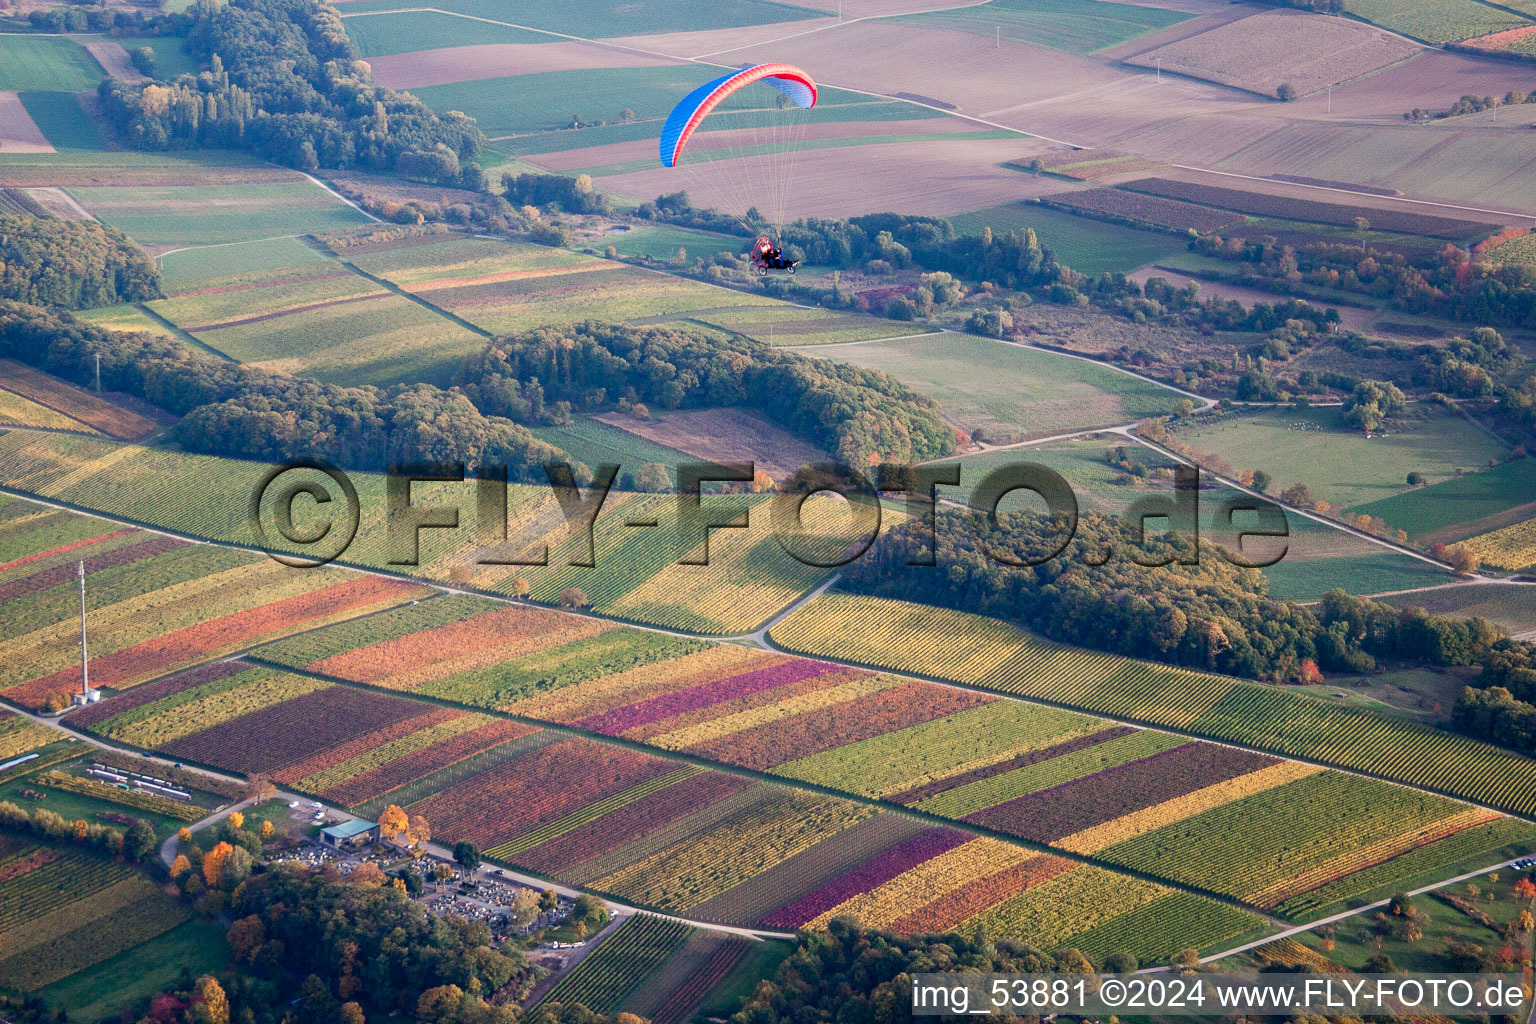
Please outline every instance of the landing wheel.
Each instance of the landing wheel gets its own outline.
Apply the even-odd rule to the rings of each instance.
[[[796,264],[791,264],[786,268],[788,273],[792,276],[796,273]]]

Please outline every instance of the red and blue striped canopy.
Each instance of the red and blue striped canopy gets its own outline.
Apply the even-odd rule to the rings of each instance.
[[[673,167],[699,124],[725,98],[753,83],[763,81],[781,91],[802,109],[814,107],[817,97],[817,86],[802,69],[783,63],[767,63],[732,72],[701,86],[690,93],[672,110],[663,128],[660,139],[660,159],[664,166]]]

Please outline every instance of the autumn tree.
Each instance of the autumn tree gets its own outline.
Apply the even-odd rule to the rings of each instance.
[[[371,862],[365,862],[352,870],[347,879],[352,884],[367,888],[377,888],[386,881],[386,877],[381,869]]]
[[[571,586],[563,589],[559,595],[559,603],[563,608],[572,609],[585,607],[590,603],[584,592],[579,587]]]
[[[170,876],[174,879],[179,878],[190,870],[190,863],[187,857],[183,854],[178,854],[170,868]]]
[[[203,878],[208,888],[217,888],[221,885],[224,866],[228,861],[234,849],[228,842],[220,841],[204,855],[202,867]]]
[[[268,820],[264,820],[258,830],[260,838],[264,840],[269,840],[275,835],[276,829],[272,821]]]
[[[193,1015],[198,1024],[229,1024],[230,1020],[229,1004],[225,991],[216,979],[209,974],[199,978],[193,987]]]
[[[243,828],[244,822],[244,815],[239,810],[229,813],[228,820],[231,826],[237,830]]]
[[[266,928],[260,917],[256,915],[249,915],[235,921],[228,930],[226,938],[238,960],[248,963],[253,961],[262,944],[266,941]]]
[[[378,823],[383,837],[388,840],[395,841],[397,836],[409,830],[409,818],[405,811],[397,805],[392,804],[387,806],[381,814]]]
[[[1528,878],[1521,878],[1513,885],[1513,893],[1516,898],[1525,900],[1536,899],[1536,883]]]
[[[351,1000],[342,1004],[339,1010],[339,1014],[342,1024],[365,1024],[365,1016],[359,1003]]]
[[[188,827],[184,826],[177,830],[176,837],[179,844],[186,844],[192,842],[192,833]]]
[[[409,833],[408,838],[413,855],[418,858],[424,855],[426,845],[431,839],[431,830],[427,819],[420,815],[412,815],[409,820]]]

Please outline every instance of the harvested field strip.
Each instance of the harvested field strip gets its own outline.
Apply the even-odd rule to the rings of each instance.
[[[697,776],[708,770],[698,765],[685,765],[631,787],[621,792],[587,805],[561,819],[548,823],[487,851],[493,857],[509,859],[533,847],[560,837],[578,828],[657,792]]]
[[[925,723],[939,722],[991,702],[983,696],[959,690],[938,688],[924,682],[906,681],[895,687],[860,697],[827,713],[811,713],[787,721],[761,726],[746,735],[725,738],[693,748],[695,753],[762,771],[788,761],[791,765],[774,769],[774,773],[818,782],[825,775],[824,759],[834,759],[847,752],[850,768],[858,764],[861,751],[848,748],[864,740],[905,735]]]
[[[917,908],[891,922],[890,927],[902,933],[939,933],[947,931],[1033,887],[1079,867],[1076,862],[1050,855],[1031,855],[991,873],[973,879],[969,884],[953,887],[947,892],[920,904]]]
[[[359,576],[351,581],[286,598],[172,632],[93,660],[92,680],[99,685],[129,687],[157,675],[245,647],[257,639],[365,611],[370,608],[401,603],[419,592],[418,586],[372,576]],[[79,673],[72,666],[4,691],[14,700],[39,699],[71,685]]]
[[[1438,872],[1471,857],[1486,856],[1489,860],[1532,850],[1536,845],[1536,830],[1527,822],[1508,817],[1485,825],[1472,828],[1403,854],[1379,865],[1354,872],[1286,901],[1275,908],[1277,914],[1290,920],[1309,920],[1344,902],[1431,872]]]
[[[470,731],[455,733],[447,738],[435,737],[432,744],[389,761],[321,792],[326,798],[350,806],[401,790],[422,778],[489,753],[511,749],[515,742],[542,732],[538,727],[504,720],[492,720]]]
[[[159,428],[154,421],[116,405],[52,376],[12,360],[0,359],[0,374],[4,379],[6,389],[81,422],[112,437],[123,440],[137,439]]]
[[[597,1014],[610,1014],[617,1010],[627,996],[686,942],[693,931],[688,925],[646,914],[638,914],[622,924],[616,933],[604,941],[543,996],[530,1011],[549,1002],[572,1003],[578,1002]]]
[[[440,834],[468,839],[489,850],[529,830],[560,819],[578,809],[673,770],[673,762],[583,739],[567,739],[542,747],[439,792],[411,806],[412,812],[424,815]],[[557,792],[546,785],[549,778],[566,778],[572,781]]]
[[[1130,735],[965,785],[927,799],[916,805],[918,809],[948,817],[961,818],[1070,781],[1185,745],[1189,742],[1186,738],[1140,729]]]
[[[0,574],[5,574],[14,569],[59,555],[77,550],[81,548],[138,532],[137,528],[130,527],[75,541],[44,551],[25,556],[0,565]]]
[[[1309,870],[1251,895],[1248,900],[1255,905],[1268,908],[1341,877],[1387,861],[1402,854],[1458,833],[1503,818],[1499,813],[1477,808],[1470,808],[1449,818],[1384,839],[1374,844],[1344,853]]]
[[[1135,947],[1143,963],[1171,959],[1181,950],[1193,944],[1202,949],[1250,933],[1263,924],[1260,918],[1224,903],[1181,892],[1175,892],[1073,937],[1072,944],[1099,964],[1108,953]]]
[[[274,706],[265,707],[195,732],[163,746],[166,751],[178,758],[230,768],[246,775],[267,774],[313,752],[415,715],[420,709],[417,704],[391,695],[347,687],[332,687],[301,694]],[[250,743],[252,735],[264,738],[260,745]]]
[[[1055,840],[1052,845],[1077,854],[1090,854],[1109,846],[1188,818],[1253,794],[1325,771],[1323,767],[1292,761],[1281,761],[1258,770],[1199,789]]]
[[[593,261],[580,264],[507,271],[466,278],[430,279],[415,281],[409,286],[415,292],[429,292],[503,282],[562,276],[615,269],[613,264],[603,261]]]
[[[326,749],[273,773],[273,780],[312,792],[338,783],[411,751],[477,726],[476,716],[452,709],[432,707],[422,712]]]
[[[1146,178],[1127,183],[1119,187],[1129,191],[1171,199],[1195,202],[1248,214],[1353,227],[1357,217],[1366,217],[1373,229],[1457,240],[1462,240],[1491,233],[1493,229],[1485,223],[1432,216],[1405,211],[1320,202],[1158,178]]]
[[[1203,234],[1219,230],[1242,220],[1237,215],[1209,207],[1150,196],[1140,196],[1115,188],[1101,188],[1077,192],[1072,192],[1036,200],[1040,205],[1086,216],[1144,227],[1179,232],[1194,230]]]
[[[319,309],[390,297],[394,294],[386,289],[361,295],[322,300],[281,309],[266,313],[213,323],[184,327],[187,331],[195,333],[238,327],[311,311]]]
[[[340,271],[278,278],[191,290],[174,292],[167,295],[167,299],[175,299],[240,292],[332,280],[353,278],[353,274],[347,271]]]
[[[969,815],[965,820],[1046,844],[1089,827],[1105,824],[1121,816],[1183,795],[1203,787],[1276,764],[1274,758],[1210,744],[1190,743],[1077,779]]]
[[[526,848],[517,861],[537,871],[562,874],[603,854],[644,838],[711,805],[748,789],[754,783],[739,776],[710,771],[696,773],[681,781],[675,781],[642,797]]]
[[[852,915],[871,927],[888,928],[910,917],[914,906],[928,907],[952,893],[963,890],[976,904],[984,897],[991,897],[994,904],[1016,893],[1023,880],[1023,872],[1016,876],[1010,873],[1013,868],[1024,868],[1036,860],[1055,860],[990,838],[972,838],[955,847],[944,851],[884,882],[854,896],[818,915],[808,926],[821,929],[837,916]],[[1049,871],[1049,865],[1040,865],[1042,871]]]
[[[720,895],[802,851],[829,840],[877,812],[871,808],[840,799],[789,790],[772,792],[748,813],[594,881],[595,888],[669,912],[688,910]]]
[[[538,748],[563,740],[565,736],[545,730],[537,730],[526,735],[506,742],[415,779],[387,795],[371,797],[351,809],[364,816],[376,819],[385,806],[392,803],[406,808],[438,792],[480,775],[496,767],[515,760]]]
[[[1114,726],[1106,729],[979,767],[959,772],[913,788],[884,796],[893,802],[912,805],[951,789],[1045,761],[1121,737],[1133,734],[1135,730],[1128,726]]]
[[[664,988],[662,975],[670,971],[671,964],[659,971],[652,981],[659,989],[668,993],[649,1015],[655,1024],[684,1024],[698,1009],[703,1000],[713,991],[738,964],[751,944],[746,940],[730,938],[715,941],[713,949],[702,963],[690,962],[682,966],[679,973],[682,983],[668,990]]]
[[[964,929],[974,933],[984,928],[988,934],[1017,936],[1042,948],[1055,948],[1067,944],[1074,935],[1133,911],[1169,893],[1166,887],[1089,865],[1079,865],[1015,896],[965,922]]]
[[[766,926],[790,929],[808,925],[812,927],[822,926],[839,907],[861,894],[895,878],[919,864],[941,855],[975,838],[968,833],[948,828],[931,828],[886,850],[823,886],[797,899],[761,920]]]
[[[136,543],[118,546],[85,559],[87,574],[124,566],[183,547],[188,543],[175,538],[146,534],[138,535]],[[77,579],[79,570],[78,564],[64,563],[0,584],[0,604],[59,586],[71,583]]]
[[[1239,800],[1101,851],[1098,855],[1103,860],[1246,900],[1258,893],[1351,851],[1367,847],[1403,831],[1438,822],[1463,810],[1448,800],[1342,773],[1322,773]],[[1275,822],[1286,822],[1285,829],[1275,829]]]
[[[282,707],[296,698],[321,690],[336,690],[333,684],[264,669],[254,669],[223,682],[232,684],[205,691],[195,700],[164,709],[154,716],[120,726],[110,722],[100,731],[116,740],[149,749],[167,748],[181,739],[212,728],[221,723],[271,707]]]
[[[998,620],[911,603],[833,594],[818,598],[775,627],[772,638],[782,647],[811,655],[831,655],[877,667],[903,670],[1172,727],[1282,755],[1328,763],[1451,794],[1517,814],[1536,814],[1536,762],[1496,747],[1447,732],[1257,684],[1083,651],[1063,649],[1033,638]],[[966,644],[953,643],[956,636],[969,637]]]

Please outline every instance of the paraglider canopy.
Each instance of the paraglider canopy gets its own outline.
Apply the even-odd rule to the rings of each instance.
[[[660,160],[665,167],[674,167],[698,125],[726,98],[754,83],[763,82],[776,88],[801,108],[809,109],[816,104],[817,88],[813,80],[801,69],[785,63],[766,63],[732,72],[699,87],[689,94],[673,109],[664,125],[660,139]]]

